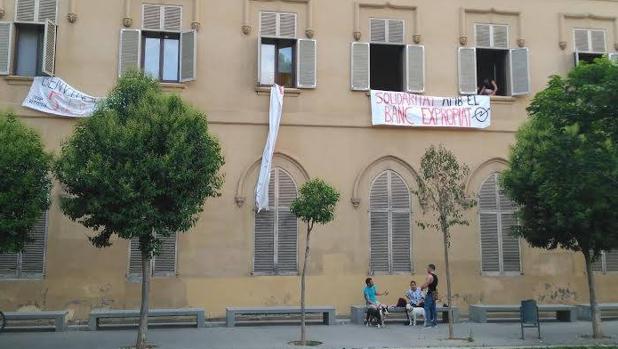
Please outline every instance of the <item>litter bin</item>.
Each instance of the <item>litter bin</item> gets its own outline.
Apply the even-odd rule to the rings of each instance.
[[[539,317],[538,308],[537,304],[535,300],[521,300],[520,312],[521,332],[521,339],[524,340],[524,328],[537,328],[538,332],[538,338],[541,339],[540,321]]]

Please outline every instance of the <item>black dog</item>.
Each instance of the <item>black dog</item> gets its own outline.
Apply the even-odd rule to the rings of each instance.
[[[382,309],[378,309],[374,307],[368,307],[367,310],[366,318],[365,323],[366,326],[377,326],[378,328],[384,326],[384,320],[383,322],[384,317]]]

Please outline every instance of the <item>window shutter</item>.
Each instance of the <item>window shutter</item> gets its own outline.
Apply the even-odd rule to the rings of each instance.
[[[605,260],[606,272],[618,272],[618,250],[614,250],[610,251],[606,251],[604,254],[605,256]]]
[[[508,214],[502,214],[501,217],[502,243],[502,249],[503,271],[506,272],[521,272],[520,255],[520,240],[512,235],[512,229],[517,223],[515,216],[512,212]]]
[[[254,248],[254,261],[253,270],[257,273],[273,273],[275,266],[274,262],[275,256],[275,246],[274,242],[275,234],[275,212],[274,208],[276,204],[275,202],[275,172],[273,168],[271,172],[269,184],[269,208],[258,213],[256,210],[255,217]]]
[[[51,21],[56,24],[57,20],[56,16],[57,8],[57,0],[39,0],[38,15],[38,22],[43,23],[47,21]]]
[[[370,210],[388,210],[388,176],[387,172],[385,172],[376,178],[372,186],[370,196]]]
[[[411,253],[410,218],[410,196],[408,188],[401,177],[392,171],[389,171],[390,178],[391,216],[391,238],[392,272],[412,272]]]
[[[425,61],[424,46],[418,45],[406,45],[406,77],[405,75],[407,91],[413,93],[423,93],[425,89]]]
[[[19,255],[16,253],[4,253],[0,255],[0,278],[18,278],[18,261]]]
[[[508,26],[502,25],[492,25],[492,37],[493,41],[492,46],[494,48],[508,49],[509,45],[508,44]]]
[[[44,32],[44,43],[42,65],[42,71],[46,74],[52,76],[55,74],[55,59],[57,30],[57,26],[51,20],[47,20],[45,25]]]
[[[260,36],[266,36],[273,37],[277,36],[277,13],[273,12],[260,12]]]
[[[182,14],[182,7],[178,6],[163,6],[163,29],[166,31],[171,31],[178,32],[181,30]]]
[[[295,184],[291,177],[283,170],[277,168],[277,192],[276,196],[277,204],[277,254],[276,258],[277,262],[277,271],[284,273],[297,272],[297,252],[298,230],[298,223],[297,219],[290,211],[290,207],[293,201],[297,196],[297,189]]]
[[[477,83],[476,60],[476,49],[474,48],[460,47],[458,53],[458,61],[459,83],[459,92],[462,94],[477,94]]]
[[[475,27],[475,35],[476,47],[491,47],[491,26],[488,24],[476,24]]]
[[[605,31],[603,30],[591,30],[590,35],[591,51],[597,53],[603,53],[607,52],[606,43],[606,38]]]
[[[353,42],[351,46],[351,90],[366,91],[370,89],[370,47],[369,43],[363,43]]]
[[[129,273],[137,276],[141,276],[142,272],[142,268],[141,253],[139,245],[139,238],[131,238],[129,246]]]
[[[370,268],[372,272],[389,272],[389,252],[388,229],[389,225],[388,202],[388,173],[384,172],[375,179],[371,187],[370,194]]]
[[[481,213],[480,216],[481,250],[481,263],[483,272],[500,272],[499,257],[498,226],[497,214],[493,213]]]
[[[296,14],[290,13],[278,13],[278,32],[277,36],[281,37],[290,38],[296,38]]]
[[[498,208],[496,201],[496,196],[495,189],[497,182],[496,174],[492,174],[484,183],[480,188],[479,197],[479,207],[481,211],[490,210],[497,210]]]
[[[176,233],[173,233],[169,236],[160,236],[161,244],[159,255],[154,257],[154,261],[153,274],[156,276],[175,276],[176,270],[176,245],[177,237]]]
[[[589,52],[590,49],[589,38],[588,30],[584,29],[575,29],[574,32],[574,42],[575,50],[578,52]]]
[[[592,270],[596,272],[604,272],[603,264],[604,256],[605,253],[602,251],[598,258],[592,263]],[[592,255],[593,252],[594,251],[590,251]]]
[[[297,88],[315,88],[317,83],[317,44],[316,40],[300,39],[297,42],[298,53],[297,54]]]
[[[16,9],[15,22],[35,22],[35,0],[16,0]]]
[[[609,53],[608,56],[609,60],[615,64],[618,64],[618,53]]]
[[[180,34],[180,81],[183,82],[188,81],[192,81],[196,79],[196,75],[197,35],[196,31],[192,30],[193,31],[184,32]]]
[[[0,75],[9,75],[10,71],[10,64],[12,47],[12,23],[6,22],[0,22]]]
[[[386,32],[387,28],[387,19],[381,19],[371,18],[370,21],[370,41],[373,43],[387,43],[387,36]]]
[[[530,90],[529,65],[528,52],[528,48],[517,48],[510,50],[511,88],[511,95],[515,96],[518,95],[525,95],[529,94]]]
[[[119,61],[119,76],[131,70],[140,70],[140,51],[141,31],[136,29],[121,29],[120,36]]]
[[[158,31],[162,29],[161,19],[162,6],[158,5],[145,4],[143,5],[142,20],[142,28],[145,30],[151,30]]]
[[[35,223],[28,237],[33,240],[26,244],[22,253],[21,270],[22,275],[41,277],[44,273],[46,240],[47,230],[47,214],[45,211]]]
[[[390,19],[388,22],[388,43],[403,44],[404,42],[405,35],[404,30],[404,20],[399,20]]]

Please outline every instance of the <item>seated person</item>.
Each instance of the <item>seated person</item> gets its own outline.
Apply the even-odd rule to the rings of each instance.
[[[385,296],[389,294],[388,289],[383,293],[379,293],[372,279],[373,278],[368,278],[364,281],[366,285],[363,291],[363,294],[368,308],[372,308],[378,310],[380,314],[382,314],[383,310],[385,314],[388,314],[387,305],[383,304],[378,301],[377,296]],[[383,323],[382,315],[380,315],[380,323]]]
[[[410,288],[407,290],[405,295],[411,307],[423,307],[424,305],[424,295],[420,288],[417,287],[416,283],[413,279],[410,283]]]
[[[487,95],[491,96],[496,95],[498,91],[498,87],[495,81],[496,80],[491,80],[487,78],[486,77],[481,84],[478,89],[478,95]]]

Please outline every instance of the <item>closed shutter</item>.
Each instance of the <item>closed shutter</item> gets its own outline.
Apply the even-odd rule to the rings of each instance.
[[[142,27],[144,30],[148,30],[159,31],[163,29],[161,24],[162,20],[161,14],[162,10],[162,6],[158,5],[144,4],[142,14]]]
[[[141,276],[142,272],[142,264],[140,246],[138,238],[131,238],[129,245],[129,273],[137,276]]]
[[[131,70],[140,70],[140,51],[141,31],[134,29],[121,29],[120,36],[119,59],[119,76]]]
[[[278,37],[289,38],[296,38],[296,14],[288,13],[279,13],[278,16]]]
[[[404,29],[404,20],[396,20],[392,19],[388,21],[388,42],[395,44],[403,44],[405,36]]]
[[[277,13],[273,12],[260,12],[260,36],[274,37],[277,36]]]
[[[298,219],[290,212],[290,207],[297,194],[297,189],[295,184],[290,175],[280,169],[276,169],[277,173],[277,190],[275,199],[277,203],[277,271],[280,273],[298,272],[297,263]]]
[[[35,223],[29,235],[29,237],[32,241],[26,244],[21,256],[21,275],[27,277],[42,277],[45,270],[45,254],[47,230],[47,214],[45,211]]]
[[[424,46],[418,45],[406,45],[406,86],[407,92],[416,93],[423,93],[425,89],[425,61]]]
[[[192,81],[196,79],[196,59],[197,51],[196,47],[197,43],[197,34],[194,30],[192,31],[184,32],[180,34],[180,81],[183,82],[188,81]]]
[[[0,256],[0,278],[9,278],[13,279],[18,277],[18,262],[19,254],[15,253],[2,253]]]
[[[0,22],[0,75],[8,75],[10,72],[11,47],[12,31],[13,23],[5,22]]]
[[[604,30],[591,30],[590,35],[591,51],[597,53],[603,53],[607,52],[606,43],[606,34]]]
[[[371,187],[370,194],[370,268],[372,272],[389,272],[389,245],[388,232],[389,228],[388,197],[388,172],[384,172],[375,179]]]
[[[178,6],[162,6],[163,14],[163,30],[167,31],[178,32],[181,30],[182,14],[182,7]]]
[[[508,41],[508,26],[504,25],[492,25],[492,47],[502,49],[508,49],[509,46]]]
[[[296,14],[292,13],[266,12],[260,12],[260,36],[269,37],[294,38],[296,37],[297,18]]]
[[[410,218],[410,196],[409,191],[402,178],[392,171],[389,171],[390,179],[390,195],[391,217],[391,238],[392,272],[412,272],[411,253]]]
[[[315,40],[299,39],[297,43],[298,52],[297,57],[297,88],[315,88],[317,84],[317,44]]]
[[[57,0],[39,0],[38,15],[38,23],[44,23],[48,21],[52,21],[53,23],[57,23]]]
[[[353,42],[351,45],[351,90],[365,91],[369,90],[370,86],[370,47],[369,43],[361,43]]]
[[[611,251],[606,251],[605,254],[605,260],[606,272],[618,272],[618,250],[613,250]]]
[[[35,6],[36,0],[16,0],[16,11],[15,22],[35,22]]]
[[[528,48],[517,48],[510,50],[511,95],[515,96],[518,95],[526,95],[530,93],[529,64]]]
[[[497,179],[495,174],[491,174],[488,178],[480,188],[479,197],[479,207],[481,211],[496,210],[498,209],[495,190],[497,183]]]
[[[485,48],[491,47],[491,25],[487,24],[476,24],[475,27],[475,37],[476,47],[487,47]]]
[[[498,223],[497,214],[493,213],[481,213],[480,216],[481,254],[481,264],[483,272],[500,272],[499,252],[498,229]]]
[[[471,95],[477,93],[477,83],[476,60],[476,49],[472,48],[460,47],[458,50],[458,62],[459,84],[459,90],[460,94],[467,94]]]
[[[370,41],[373,43],[387,43],[387,19],[381,19],[371,18],[370,21]]]
[[[601,252],[601,253],[596,260],[593,261],[592,266],[592,270],[596,272],[604,272],[603,264],[604,260],[604,252]],[[590,251],[592,255],[592,253],[594,251]]]
[[[575,29],[574,32],[574,41],[575,51],[578,52],[589,52],[590,48],[589,37],[589,31],[585,29]]]
[[[275,170],[271,170],[268,192],[269,202],[269,206],[267,210],[263,210],[255,214],[254,251],[254,261],[253,270],[257,273],[273,273],[275,268],[275,209]]]
[[[161,241],[161,246],[159,251],[159,255],[154,257],[153,275],[161,277],[170,276],[174,276],[176,272],[176,253],[177,249],[176,246],[177,238],[176,233],[172,233],[169,237],[161,236],[159,238]]]
[[[513,231],[513,227],[517,224],[516,217],[513,213],[501,214],[502,245],[503,272],[518,272],[521,270],[520,261],[520,239],[512,235]]]
[[[56,48],[57,26],[51,20],[47,20],[44,30],[44,43],[42,65],[42,71],[46,74],[52,76],[55,74],[55,58]]]

